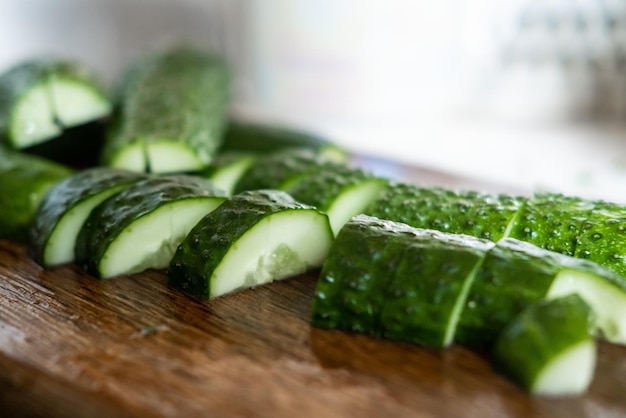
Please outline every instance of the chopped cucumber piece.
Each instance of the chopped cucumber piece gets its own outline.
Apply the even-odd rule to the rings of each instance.
[[[156,173],[193,172],[208,167],[222,142],[230,101],[230,74],[225,62],[221,57],[197,50],[184,48],[174,48],[156,52],[137,61],[126,72],[120,87],[119,108],[103,150],[103,162],[107,165],[132,170]]]
[[[297,202],[290,196],[283,192],[275,190],[259,190],[246,192],[234,196],[216,210],[204,217],[191,231],[179,247],[170,264],[168,271],[169,282],[172,286],[202,298],[211,298],[277,280],[288,278],[320,266],[325,258],[333,238],[327,216],[314,208]]]
[[[0,238],[23,242],[28,242],[30,238],[30,230],[36,215],[37,208],[48,191],[63,179],[72,174],[72,170],[66,167],[43,158],[27,154],[0,146],[0,205],[2,212],[0,219]]]
[[[163,269],[167,266],[177,246],[198,221],[225,201],[224,192],[216,188],[207,180],[192,176],[179,175],[153,176],[134,183],[105,200],[93,209],[84,224],[77,238],[76,247],[76,260],[90,273],[100,278],[107,278],[125,274],[136,273],[150,268]]]
[[[35,260],[44,266],[50,266],[73,262],[74,260],[76,238],[83,224],[93,208],[110,196],[143,177],[137,173],[109,168],[93,168],[80,171],[58,183],[52,188],[40,204],[35,217],[32,234],[32,250]]]
[[[12,148],[24,149],[59,136],[65,128],[76,126],[99,119],[109,114],[111,110],[111,104],[99,82],[89,70],[76,62],[57,60],[28,61],[12,68],[0,76],[0,133]]]
[[[387,183],[387,180],[376,177],[362,170],[340,165],[326,165],[322,171],[311,173],[286,190],[297,200],[312,205],[327,213],[335,236],[346,222],[354,216],[362,213],[364,209],[374,201]]]
[[[596,350],[595,343],[589,332],[589,325],[592,314],[590,307],[577,295],[571,295],[560,298],[540,301],[527,307],[507,325],[496,341],[493,352],[494,363],[500,371],[534,394],[553,396],[576,395],[583,393],[588,387],[592,379],[596,360]]]
[[[361,332],[390,339],[406,341],[430,347],[442,348],[453,342],[454,332],[462,306],[476,271],[486,253],[494,244],[489,241],[462,235],[445,234],[437,231],[412,228],[406,225],[361,215],[353,218],[341,229],[323,267],[312,309],[312,321],[315,326],[329,327]]]

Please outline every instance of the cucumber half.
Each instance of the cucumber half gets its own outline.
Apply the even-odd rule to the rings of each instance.
[[[213,298],[229,293],[297,275],[314,268],[320,267],[327,254],[333,239],[327,215],[310,206],[299,203],[286,193],[275,190],[260,190],[240,193],[206,216],[194,227],[178,248],[169,266],[168,273],[170,285],[201,298]]]
[[[576,294],[550,300],[542,300],[529,306],[510,322],[499,336],[493,349],[493,362],[498,370],[532,393],[540,395],[553,396],[577,395],[583,393],[592,381],[596,360],[596,344],[589,332],[589,325],[592,314],[590,307]]]
[[[23,63],[9,70],[0,77],[0,130],[11,147],[23,149],[59,136],[65,128],[76,126],[99,119],[109,114],[111,110],[111,104],[99,83],[87,68],[75,62],[59,60],[42,60]]]
[[[75,249],[77,262],[83,266],[87,272],[102,279],[126,274],[136,273],[148,269],[162,269],[166,268],[177,246],[198,221],[225,201],[224,192],[216,188],[207,180],[191,176],[179,175],[152,176],[134,183],[123,190],[105,200],[92,210],[78,236]]]
[[[110,166],[137,171],[156,173],[193,172],[207,168],[213,160],[222,141],[230,99],[230,75],[225,62],[221,57],[191,48],[173,48],[159,51],[139,59],[126,71],[120,88],[118,109],[115,113],[109,134],[104,144],[102,155],[103,163]]]
[[[138,173],[101,167],[81,171],[65,179],[54,186],[40,204],[36,215],[31,235],[32,249],[35,260],[44,266],[49,266],[74,262],[76,238],[83,224],[93,208],[110,196],[143,177]]]

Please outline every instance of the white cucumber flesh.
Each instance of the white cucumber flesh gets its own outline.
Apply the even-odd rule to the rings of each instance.
[[[328,219],[316,211],[295,210],[275,213],[264,218],[233,244],[211,276],[210,282],[212,298],[224,294],[301,274],[310,269],[321,266],[328,252],[332,242],[332,237],[328,231]]]
[[[79,82],[72,80],[53,76],[47,85],[50,91],[50,95],[52,107],[55,116],[64,127],[70,127],[79,125],[99,119],[110,113],[111,109],[110,103],[99,93]]]
[[[25,148],[42,142],[50,138],[60,135],[61,131],[61,127],[55,123],[55,115],[51,104],[51,100],[48,88],[46,83],[40,83],[22,95],[12,112],[11,119],[11,137],[15,148]]]
[[[123,231],[108,248],[99,263],[99,271],[102,278],[107,278],[125,274],[131,274],[143,271],[147,269],[163,269],[167,267],[178,245],[201,218],[216,208],[222,202],[214,199],[197,198],[171,202],[136,220]]]
[[[366,207],[372,203],[376,199],[383,188],[385,183],[379,179],[374,179],[367,181],[363,181],[348,188],[338,195],[337,197],[327,210],[328,217],[334,234],[337,235],[339,231],[352,217],[363,213]]]
[[[545,366],[531,386],[530,391],[538,395],[553,396],[570,396],[582,394],[587,390],[593,378],[596,362],[596,347],[594,341],[584,341],[566,350]]]
[[[173,173],[185,171],[191,171],[200,170],[206,166],[198,157],[195,152],[182,142],[173,141],[165,139],[161,140],[150,140],[138,139],[125,147],[117,153],[109,165],[113,167],[138,172],[165,173]]]

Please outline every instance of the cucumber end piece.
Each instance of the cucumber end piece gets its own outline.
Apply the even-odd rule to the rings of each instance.
[[[99,92],[81,82],[74,80],[56,77],[48,83],[50,90],[52,104],[55,114],[62,126],[67,127],[72,127],[100,119],[111,113],[111,103]]]
[[[54,115],[50,103],[49,95],[47,87],[45,83],[40,83],[23,94],[11,113],[11,117],[9,131],[9,140],[14,148],[21,149],[44,142],[61,134],[61,127],[54,122]]]
[[[291,277],[321,266],[330,248],[333,238],[326,215],[313,209],[309,210],[291,210],[279,212],[266,217],[249,230],[232,246],[219,265],[212,273],[209,279],[211,298],[267,283]]]

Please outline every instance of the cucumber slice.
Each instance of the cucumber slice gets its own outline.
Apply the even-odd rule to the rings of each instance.
[[[65,128],[79,125],[102,118],[110,113],[111,105],[102,88],[90,70],[75,62],[59,60],[41,60],[25,62],[12,68],[0,76],[0,134],[11,147],[23,149],[59,136]]]
[[[256,156],[252,154],[235,152],[226,152],[219,155],[209,169],[199,174],[213,182],[218,187],[226,191],[229,195],[233,194],[236,185],[243,176],[256,161]]]
[[[586,391],[592,379],[596,361],[596,351],[595,342],[589,333],[589,325],[592,314],[590,307],[577,295],[570,295],[565,297],[549,300],[542,300],[529,306],[508,324],[498,338],[493,351],[493,362],[498,370],[532,393],[540,395],[555,396],[579,395]]]
[[[148,269],[162,269],[166,268],[177,246],[200,219],[225,201],[224,192],[216,188],[207,180],[192,176],[179,175],[152,176],[134,183],[105,200],[92,210],[78,235],[75,248],[76,261],[89,273],[100,278],[108,278],[125,274],[132,274]]]
[[[429,188],[406,184],[392,182],[369,207],[363,213],[372,216],[404,223],[418,228],[433,229],[445,232],[470,235],[495,241],[507,235],[511,224],[516,218],[519,209],[526,198],[503,195],[494,195],[470,191],[462,191],[458,192],[437,187]]]
[[[495,247],[489,251],[476,276],[458,325],[455,340],[461,344],[482,349],[491,347],[499,333],[514,317],[531,304],[544,298],[550,298],[576,293],[591,306],[595,313],[594,332],[612,342],[626,344],[626,309],[622,308],[626,302],[626,280],[613,272],[603,268],[594,263],[541,249],[531,244],[508,238],[499,241]]]
[[[406,225],[361,215],[351,219],[340,232],[322,269],[321,277],[316,290],[312,311],[312,325],[362,332],[391,339],[406,341],[430,347],[440,348],[451,344],[461,309],[476,270],[486,253],[494,244],[489,241],[467,236],[447,234],[436,231],[412,228]]]
[[[275,190],[260,190],[246,192],[233,196],[230,200],[202,219],[192,230],[178,248],[169,266],[168,273],[170,285],[201,298],[212,298],[243,289],[291,277],[311,269],[320,267],[328,252],[333,238],[327,216],[314,208],[297,202],[286,193]]]
[[[293,188],[297,182],[301,180],[311,173],[317,173],[322,172],[325,164],[331,164],[329,161],[312,151],[304,149],[288,149],[258,157],[255,162],[245,174],[241,178],[236,185],[234,191],[238,193],[245,191],[265,189],[269,189],[288,190]]]
[[[161,51],[145,57],[137,62],[126,71],[120,90],[120,102],[110,134],[103,147],[103,160],[105,164],[118,168],[157,173],[187,172],[200,171],[211,163],[222,140],[230,98],[230,75],[225,62],[219,57],[196,50],[180,48]]]
[[[324,138],[290,128],[247,122],[231,121],[226,131],[222,151],[248,152],[257,154],[274,152],[292,148],[302,148],[309,149],[326,159],[340,163],[347,161],[347,152],[339,146]]]
[[[298,201],[314,206],[328,214],[332,229],[335,236],[346,222],[354,216],[362,213],[364,209],[376,199],[387,183],[385,179],[377,177],[362,170],[341,165],[326,165],[321,172],[308,175],[286,190]]]
[[[32,232],[32,252],[35,260],[45,267],[73,262],[76,238],[83,224],[93,208],[110,196],[143,177],[137,173],[108,168],[100,167],[80,171],[58,183],[51,189],[41,203],[36,214]]]
[[[54,162],[35,156],[22,153],[0,145],[0,205],[2,212],[0,219],[0,238],[26,243],[31,238],[29,234],[38,206],[48,191],[63,179],[72,174],[72,170]]]

